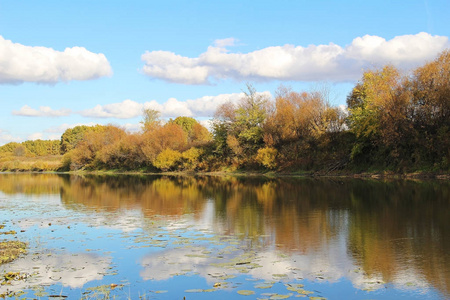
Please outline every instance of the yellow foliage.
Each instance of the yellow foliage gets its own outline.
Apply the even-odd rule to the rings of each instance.
[[[157,156],[153,164],[155,167],[160,169],[164,171],[168,171],[174,168],[179,161],[181,160],[182,156],[182,154],[178,151],[167,148],[157,155]]]
[[[268,147],[264,147],[266,148],[259,149],[257,153],[256,160],[257,162],[266,167],[270,169],[274,169],[276,166],[276,159],[278,152],[275,148]]]
[[[200,156],[203,154],[203,150],[193,147],[187,150],[182,153],[182,158],[184,159],[184,163],[183,164],[186,169],[195,169],[197,166],[198,165]]]

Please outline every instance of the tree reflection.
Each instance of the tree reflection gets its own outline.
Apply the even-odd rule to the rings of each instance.
[[[129,209],[140,210],[145,218],[162,217],[168,219],[178,219],[188,214],[198,221],[207,214],[210,228],[218,235],[232,235],[240,238],[252,250],[275,248],[288,255],[309,255],[321,252],[339,251],[344,246],[343,259],[350,259],[370,278],[381,278],[384,282],[405,283],[412,278],[434,286],[446,295],[449,295],[450,277],[450,238],[448,214],[450,202],[450,183],[430,181],[422,182],[393,180],[389,181],[344,179],[296,179],[290,178],[272,179],[252,177],[223,177],[207,176],[203,177],[163,176],[103,176],[21,175],[7,175],[1,174],[0,189],[4,193],[60,193],[63,205],[72,210],[86,210],[116,212]]]
[[[60,194],[60,188],[62,184],[62,177],[58,176],[54,174],[45,174],[29,173],[19,174],[5,173],[0,175],[0,191],[6,194],[31,194],[35,195],[56,194]]]

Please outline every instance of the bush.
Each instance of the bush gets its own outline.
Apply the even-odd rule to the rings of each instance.
[[[276,159],[278,152],[276,149],[269,147],[264,147],[266,148],[262,148],[257,151],[256,161],[260,164],[267,168],[272,169],[276,168]]]
[[[153,165],[157,168],[163,170],[161,171],[166,171],[173,170],[180,161],[182,157],[182,155],[179,151],[173,150],[168,148],[168,149],[163,150],[156,158],[156,159],[153,163]]]
[[[203,152],[202,150],[194,147],[192,147],[182,153],[183,162],[183,166],[184,168],[189,170],[193,170],[197,168],[199,163],[199,159]]]

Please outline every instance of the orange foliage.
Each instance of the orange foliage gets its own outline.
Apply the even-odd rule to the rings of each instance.
[[[170,149],[174,150],[181,151],[185,150],[187,146],[187,134],[178,124],[169,123],[163,126],[159,126],[150,131],[145,132],[142,136],[143,140],[142,146],[142,150],[144,154],[149,161],[154,162],[159,153],[166,149]]]
[[[71,163],[70,167],[73,171],[84,167],[92,168],[105,162],[105,158],[117,142],[126,136],[125,130],[112,125],[102,126],[102,128],[98,131],[92,131],[86,133],[82,141],[80,141],[75,149],[70,152]]]

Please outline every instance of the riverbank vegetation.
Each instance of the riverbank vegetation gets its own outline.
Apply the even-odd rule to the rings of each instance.
[[[397,173],[420,171],[449,173],[450,167],[450,51],[446,50],[434,60],[406,74],[390,65],[377,69],[366,71],[347,98],[347,108],[332,106],[329,102],[327,89],[308,91],[296,91],[282,86],[275,92],[275,99],[269,99],[249,85],[244,97],[237,103],[228,102],[217,109],[209,131],[196,120],[190,117],[179,117],[163,123],[157,111],[148,109],[143,111],[142,132],[130,133],[115,125],[79,126],[67,130],[62,136],[60,141],[28,141],[20,144],[12,143],[0,147],[0,170],[112,170],[152,172],[165,171],[215,171],[304,172],[332,173],[337,172],[389,171]],[[27,159],[34,160],[34,164],[27,164]]]

